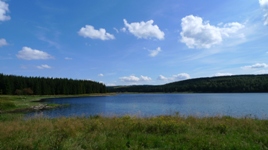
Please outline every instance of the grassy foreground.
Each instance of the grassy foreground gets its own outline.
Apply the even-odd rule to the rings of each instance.
[[[16,119],[4,121],[0,121],[0,150],[17,149],[68,149],[72,150],[87,149],[91,150],[118,149],[122,150],[127,149],[139,150],[142,149],[206,149],[268,149],[268,120],[260,120],[248,118],[214,117],[205,118],[187,117],[180,117],[179,115],[172,116],[162,116],[147,118],[140,118],[127,116],[121,117],[103,117],[99,116],[87,117],[81,117],[49,119],[45,118],[20,119]]]

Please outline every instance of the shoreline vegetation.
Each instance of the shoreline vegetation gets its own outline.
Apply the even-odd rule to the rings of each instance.
[[[59,107],[64,107],[67,105],[51,104],[47,104],[43,102],[47,99],[58,98],[70,98],[81,97],[100,96],[108,96],[115,95],[115,93],[93,93],[91,94],[71,95],[19,95],[21,96],[15,95],[0,95],[0,114],[9,113],[25,113],[33,111],[38,111],[48,109],[53,109]]]
[[[87,149],[91,150],[118,149],[131,149],[135,150],[148,149],[233,149],[268,149],[268,120],[261,120],[250,118],[235,118],[227,116],[217,117],[206,117],[200,118],[192,116],[184,117],[177,114],[167,116],[161,116],[146,118],[140,118],[133,116],[111,117],[96,116],[84,117],[65,117],[53,119],[38,116],[29,119],[17,118],[10,120],[0,121],[0,150],[13,149],[25,149],[29,150],[34,149]]]

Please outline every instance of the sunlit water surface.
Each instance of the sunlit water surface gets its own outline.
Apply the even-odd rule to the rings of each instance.
[[[113,96],[79,97],[81,98],[58,98],[45,100],[46,103],[67,104],[70,106],[50,110],[46,110],[39,112],[29,113],[27,117],[37,116],[40,115],[53,118],[55,117],[86,116],[100,115],[107,116],[119,116],[128,115],[142,117],[149,117],[163,115],[173,115],[178,113],[182,116],[187,116],[191,115],[200,117],[215,116],[249,117],[255,118],[266,119],[268,118],[268,93],[248,93],[246,94],[120,94]]]

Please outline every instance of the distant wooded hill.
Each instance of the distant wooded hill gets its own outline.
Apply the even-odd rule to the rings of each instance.
[[[175,82],[163,85],[142,85],[124,86],[120,86],[108,87],[109,92],[149,92],[147,93],[156,92],[164,92],[168,93],[173,92],[187,92],[192,93],[190,92],[201,93],[235,93],[264,92],[268,92],[268,76],[267,74],[265,75],[240,75],[230,76],[214,77],[198,78]]]
[[[104,84],[92,81],[86,80],[76,80],[64,78],[55,78],[33,77],[25,77],[21,76],[9,75],[0,74],[0,94],[11,95],[15,94],[20,95],[24,94],[25,95],[71,95],[80,94],[101,93],[105,93],[106,91],[106,87]]]

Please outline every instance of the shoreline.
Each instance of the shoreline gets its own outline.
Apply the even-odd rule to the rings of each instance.
[[[66,107],[66,105],[52,104],[46,105],[48,104],[44,104],[46,100],[50,99],[59,98],[75,98],[84,97],[103,96],[112,96],[117,94],[115,93],[93,93],[93,94],[73,95],[29,95],[31,96],[25,95],[21,96],[15,95],[0,95],[0,103],[1,101],[3,102],[10,103],[15,106],[6,110],[1,110],[1,107],[0,108],[0,114],[6,114],[10,113],[12,114],[21,113],[25,114],[24,113],[39,111],[45,110],[58,108],[61,107]],[[1,102],[0,105],[1,106]]]
[[[74,95],[38,95],[40,96],[44,96],[46,97],[38,99],[36,100],[31,101],[33,102],[42,102],[47,99],[62,98],[73,98],[86,97],[101,96],[110,96],[117,95],[117,93],[92,93],[94,94],[90,94]],[[50,97],[47,97],[45,96],[49,96]]]

